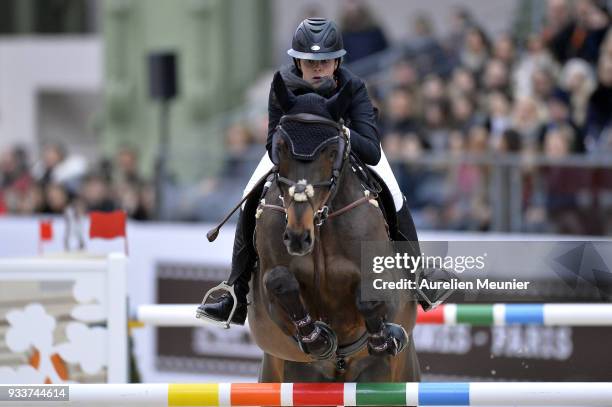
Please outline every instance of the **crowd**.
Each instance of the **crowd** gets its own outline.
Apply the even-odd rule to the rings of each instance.
[[[449,35],[439,36],[427,15],[420,14],[411,22],[412,34],[399,43],[391,43],[364,2],[347,1],[340,21],[350,62],[358,62],[379,51],[396,56],[388,69],[367,77],[368,89],[378,111],[381,142],[411,207],[418,229],[493,230],[495,206],[519,195],[520,231],[581,234],[607,234],[612,233],[612,166],[574,166],[569,158],[581,157],[583,161],[612,158],[612,44],[611,15],[605,0],[548,0],[542,25],[525,36],[510,32],[491,37],[465,8],[455,10]],[[152,188],[137,172],[137,155],[132,149],[122,148],[113,162],[106,161],[91,173],[68,159],[60,145],[45,146],[40,163],[31,167],[23,150],[4,152],[0,161],[0,211],[59,213],[71,201],[86,209],[124,208],[135,219],[149,219],[155,210]],[[215,220],[240,194],[264,149],[266,123],[258,118],[256,123],[237,123],[226,130],[227,158],[220,175],[198,185],[197,199],[178,219]],[[502,219],[503,228],[510,228],[509,219]],[[442,155],[442,160],[423,159]]]
[[[378,111],[382,145],[407,198],[419,229],[492,230],[580,234],[608,234],[612,232],[612,87],[612,33],[607,2],[593,0],[549,0],[541,26],[521,40],[518,33],[508,32],[491,38],[467,10],[456,8],[449,35],[438,36],[428,15],[420,14],[410,23],[414,33],[398,44],[390,44],[365,3],[353,0],[347,2],[340,20],[350,63],[366,58],[372,53],[376,59],[395,60],[387,69],[367,77],[368,89]],[[608,167],[569,165],[572,157],[583,161],[607,159]],[[519,225],[511,217],[510,199],[518,200],[520,216]],[[506,208],[500,215],[493,213],[502,206]]]
[[[152,186],[139,174],[137,154],[135,150],[125,147],[120,148],[114,160],[101,160],[96,166],[89,166],[83,157],[75,155],[69,155],[64,146],[58,143],[44,145],[39,159],[31,163],[25,149],[17,147],[3,151],[0,155],[0,214],[7,213],[18,215],[27,215],[35,213],[52,214],[62,214],[70,206],[82,213],[93,211],[111,211],[119,209],[125,210],[129,217],[138,220],[149,220],[154,214],[154,199]]]

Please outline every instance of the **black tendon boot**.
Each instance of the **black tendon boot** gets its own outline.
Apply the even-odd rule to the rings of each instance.
[[[233,287],[237,302],[237,306],[231,321],[228,321],[232,310],[234,301],[230,292],[224,292],[215,302],[204,303],[198,307],[197,314],[199,318],[210,319],[216,321],[234,323],[232,324],[244,325],[247,314],[247,295],[249,291],[249,282],[251,277],[251,273],[256,261],[256,254],[253,245],[252,240],[255,223],[255,216],[249,216],[250,210],[248,203],[244,211],[240,211],[239,219],[237,224],[233,249],[231,271],[230,275],[225,286],[219,288],[227,291]]]
[[[451,289],[419,289],[418,284],[424,279],[431,281],[449,281],[454,277],[453,273],[446,270],[434,270],[424,269],[417,272],[416,276],[418,300],[424,311],[428,311],[435,308],[450,296],[455,291]],[[398,240],[403,240],[411,242],[411,255],[416,256],[420,256],[420,250],[415,226],[404,197],[404,202],[402,208],[397,213]]]

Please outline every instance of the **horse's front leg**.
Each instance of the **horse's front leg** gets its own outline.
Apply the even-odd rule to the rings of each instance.
[[[275,299],[294,325],[297,333],[296,338],[302,351],[310,355],[315,359],[322,360],[328,359],[334,356],[338,345],[337,337],[330,327],[321,321],[314,321],[308,313],[301,299],[299,283],[293,274],[285,267],[277,266],[265,275],[264,279],[264,283],[269,295]]]
[[[395,356],[407,346],[409,338],[404,328],[400,325],[388,322],[386,322],[391,315],[393,310],[391,305],[383,301],[362,301],[360,287],[358,286],[356,290],[356,305],[359,312],[363,316],[368,334],[368,350],[371,355],[390,355]]]

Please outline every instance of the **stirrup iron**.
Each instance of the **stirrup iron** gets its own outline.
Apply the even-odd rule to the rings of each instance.
[[[227,320],[225,321],[218,321],[209,317],[198,308],[196,311],[196,318],[205,320],[205,321],[221,327],[225,329],[230,329],[230,322],[232,319],[237,308],[238,303],[233,284],[228,286],[227,281],[222,281],[221,283],[213,287],[207,291],[202,301],[201,306],[206,304],[208,299],[211,295],[213,293],[217,291],[224,291],[228,292],[231,296],[233,300],[233,304],[232,309]]]

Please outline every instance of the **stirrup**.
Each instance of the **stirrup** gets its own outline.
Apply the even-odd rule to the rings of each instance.
[[[238,303],[233,284],[228,286],[227,281],[222,281],[221,283],[214,287],[208,290],[205,295],[200,306],[206,305],[208,299],[211,295],[213,293],[217,291],[225,291],[229,293],[233,299],[233,305],[228,318],[226,321],[218,321],[210,317],[203,312],[202,312],[199,307],[196,311],[196,318],[205,320],[205,321],[221,327],[225,329],[229,329],[231,321],[237,308]]]

